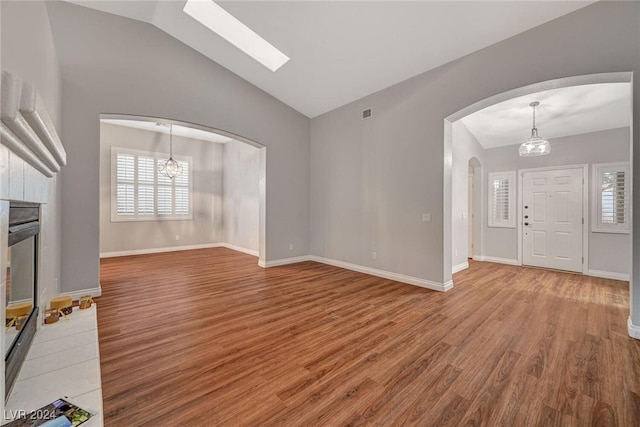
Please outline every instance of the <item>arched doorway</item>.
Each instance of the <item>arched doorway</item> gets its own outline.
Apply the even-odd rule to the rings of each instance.
[[[452,114],[444,119],[444,175],[443,198],[445,217],[443,228],[443,241],[445,282],[450,279],[448,272],[452,271],[452,207],[453,190],[452,185],[452,154],[454,141],[453,134],[453,126],[455,122],[469,115],[492,105],[514,98],[539,92],[546,90],[603,83],[632,83],[632,73],[626,72],[617,72],[569,77],[541,82],[522,87],[492,96],[468,106]],[[636,312],[640,311],[639,301],[633,295],[639,292],[637,285],[634,293],[634,281],[630,273],[630,292],[632,296],[630,307],[629,333],[633,336],[637,336],[640,329],[632,324],[631,320]],[[632,154],[633,140],[630,132],[630,158],[633,158]],[[633,237],[633,227],[631,223],[630,232]],[[629,255],[629,260],[633,259],[630,248]],[[631,111],[628,116],[632,116]]]
[[[265,259],[265,167],[266,147],[256,142],[229,132],[179,120],[155,117],[113,114],[100,114],[101,127],[100,254],[104,257],[223,246],[258,257],[258,264]],[[118,175],[114,174],[118,152],[122,157],[131,156],[132,167],[129,215],[118,215],[117,209],[121,202],[117,197]],[[172,156],[186,167],[187,173],[175,179],[162,181],[153,159],[158,156],[167,156],[171,152]],[[145,176],[139,165],[141,159],[149,163]],[[123,240],[130,240],[129,244],[123,246]],[[227,185],[232,180],[236,186]],[[183,211],[178,212],[178,202]]]

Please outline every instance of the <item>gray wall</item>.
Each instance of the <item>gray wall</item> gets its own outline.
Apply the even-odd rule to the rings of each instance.
[[[233,140],[223,145],[223,197],[224,239],[225,243],[257,253],[259,249],[259,190],[260,168],[260,149],[247,144]]]
[[[221,144],[176,136],[173,139],[173,151],[175,155],[191,156],[193,160],[192,183],[193,196],[192,201],[193,220],[134,221],[130,222],[111,222],[111,147],[134,149],[152,152],[168,152],[168,135],[110,124],[101,123],[100,130],[101,162],[100,169],[100,253],[137,250],[218,243],[223,242],[222,187],[222,175],[223,149]]]
[[[486,193],[487,173],[494,172],[554,166],[589,164],[589,199],[592,195],[592,164],[609,162],[630,161],[630,128],[621,128],[612,130],[552,139],[552,152],[548,156],[524,158],[518,156],[517,146],[508,146],[485,150],[484,186]],[[597,233],[589,232],[589,269],[626,274],[630,273],[630,267],[628,254],[630,250],[630,234]],[[517,260],[517,229],[487,227],[487,221],[483,221],[484,251],[483,255],[493,257]],[[591,230],[591,220],[589,220],[589,230]],[[589,214],[592,212],[589,205]]]
[[[164,33],[150,25],[69,4],[56,2],[48,4],[63,76],[63,130],[70,165],[63,170],[63,257],[62,261],[63,291],[96,287],[99,280],[99,114],[104,113],[128,114],[173,119],[225,130],[261,143],[267,147],[266,170],[266,261],[309,254],[309,119]],[[294,243],[294,251],[289,251],[289,243]]]
[[[451,250],[444,242],[444,163],[452,160],[445,157],[443,119],[469,105],[496,94],[535,83],[569,76],[620,71],[640,71],[640,4],[635,2],[599,2],[349,104],[313,119],[311,125],[311,254],[400,273],[438,282],[446,282],[451,275],[443,267]],[[371,106],[373,118],[361,121],[361,111]],[[635,197],[636,224],[640,219],[640,197]],[[421,222],[421,213],[432,213],[433,223]],[[634,85],[634,100],[640,106],[640,85]],[[371,260],[369,254],[376,247],[378,254],[377,261]],[[635,304],[640,307],[640,288],[634,295]],[[640,173],[635,173],[636,184],[640,185]],[[633,114],[639,124],[640,109]],[[636,244],[640,255],[640,232]],[[640,312],[633,318],[640,325]]]
[[[452,266],[454,267],[466,262],[472,254],[469,254],[469,217],[469,160],[475,158],[480,164],[484,164],[484,149],[461,121],[453,123],[452,136],[452,224]],[[475,237],[474,241],[479,242],[479,233],[482,222],[480,197],[474,197],[474,221],[475,227],[472,227]],[[481,193],[482,188],[481,184],[482,168],[477,167],[473,169],[474,174],[476,195]]]

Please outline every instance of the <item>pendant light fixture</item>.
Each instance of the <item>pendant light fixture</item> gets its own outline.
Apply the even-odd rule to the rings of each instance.
[[[521,144],[519,148],[519,155],[522,157],[529,157],[546,155],[550,153],[551,149],[550,142],[547,140],[539,137],[537,128],[536,127],[536,121],[535,112],[536,107],[540,105],[540,102],[536,101],[529,104],[533,109],[533,126],[531,132],[531,137]]]
[[[182,167],[177,161],[172,158],[172,124],[169,124],[170,134],[170,156],[168,160],[161,162],[158,166],[158,172],[163,175],[170,179],[174,178],[182,173]],[[159,126],[163,126],[163,124],[158,123]]]

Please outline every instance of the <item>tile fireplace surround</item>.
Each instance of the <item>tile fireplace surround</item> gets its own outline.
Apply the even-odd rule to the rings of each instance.
[[[0,134],[0,270],[0,305],[5,319],[9,201],[22,201],[38,203],[41,207],[41,233],[43,237],[38,249],[39,260],[37,268],[40,276],[47,281],[47,289],[38,289],[40,313],[37,323],[38,329],[17,380],[5,406],[5,399],[0,398],[0,424],[7,422],[16,411],[37,409],[59,398],[67,396],[69,401],[97,414],[83,426],[102,426],[102,405],[99,356],[97,333],[96,308],[73,312],[68,321],[61,319],[57,324],[42,326],[42,314],[51,297],[58,295],[57,282],[43,273],[43,260],[47,259],[50,268],[56,247],[47,247],[48,235],[56,225],[55,221],[50,221],[50,205],[60,197],[56,192],[56,174],[66,163],[66,153],[41,99],[34,87],[14,76],[2,71],[2,88]],[[4,356],[0,371],[0,397],[5,395]],[[0,343],[5,354],[5,328],[0,328]]]

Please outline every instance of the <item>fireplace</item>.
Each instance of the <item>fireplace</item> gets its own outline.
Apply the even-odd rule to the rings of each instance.
[[[6,324],[8,328],[5,335],[5,398],[8,396],[21,368],[23,362],[26,357],[37,328],[38,307],[37,294],[37,283],[39,236],[40,227],[39,220],[39,214],[40,208],[38,204],[23,202],[11,202],[9,212],[8,255],[9,260],[6,275]]]

